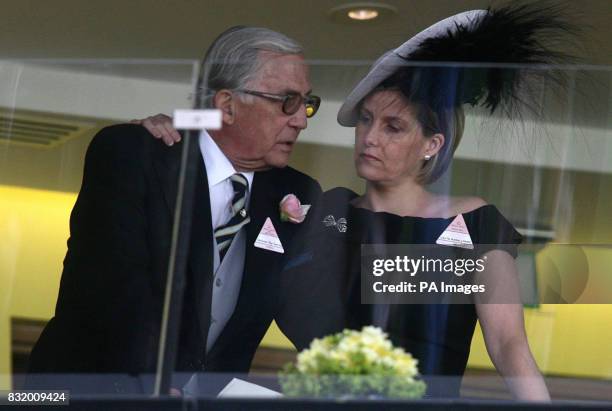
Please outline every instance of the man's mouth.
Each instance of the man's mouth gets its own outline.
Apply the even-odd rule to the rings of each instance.
[[[281,149],[281,150],[288,151],[292,151],[293,147],[295,142],[293,141],[283,141],[285,142],[281,142],[277,143]]]

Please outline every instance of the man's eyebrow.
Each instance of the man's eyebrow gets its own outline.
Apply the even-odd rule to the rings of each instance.
[[[301,94],[300,92],[294,89],[285,89],[279,94]],[[310,89],[303,95],[309,95],[312,93],[312,89]]]

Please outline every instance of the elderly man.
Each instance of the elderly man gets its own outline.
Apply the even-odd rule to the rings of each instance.
[[[302,225],[280,219],[279,202],[291,193],[307,205],[321,192],[318,182],[286,166],[296,139],[318,107],[320,99],[311,95],[308,73],[299,44],[281,34],[262,28],[236,27],[221,34],[210,48],[204,60],[200,83],[208,92],[200,96],[205,107],[217,107],[222,113],[222,130],[200,133],[201,165],[195,195],[191,242],[176,367],[178,371],[247,372],[256,349],[275,314],[282,257]],[[180,143],[170,147],[155,139],[142,127],[130,124],[113,126],[102,130],[93,140],[86,155],[83,184],[71,216],[71,231],[55,315],[48,324],[32,352],[30,373],[154,373],[156,365],[166,274],[168,264],[181,150]]]

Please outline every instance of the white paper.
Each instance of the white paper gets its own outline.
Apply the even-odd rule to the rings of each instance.
[[[265,222],[259,234],[254,243],[254,246],[260,248],[271,251],[283,254],[284,253],[284,249],[276,231],[270,218],[268,217]]]
[[[459,214],[439,237],[435,244],[451,246],[469,249],[473,249],[474,247],[469,232],[462,214]]]
[[[221,391],[218,395],[219,398],[245,397],[256,398],[277,398],[282,397],[282,394],[264,387],[237,378],[233,378]]]
[[[217,109],[196,110],[182,109],[178,109],[174,111],[173,120],[173,126],[177,129],[208,129],[212,130],[221,129],[222,121],[221,111]]]

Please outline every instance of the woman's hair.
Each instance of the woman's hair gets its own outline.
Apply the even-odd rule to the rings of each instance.
[[[453,155],[462,137],[464,129],[465,117],[462,105],[457,102],[457,94],[462,91],[457,87],[460,83],[457,71],[450,68],[434,68],[423,67],[419,68],[402,68],[384,81],[374,92],[384,90],[394,90],[399,92],[410,106],[415,117],[421,128],[425,138],[429,138],[438,133],[444,135],[444,142],[437,154],[426,160],[417,178],[418,182],[424,185],[431,184],[441,177],[450,165]]]
[[[454,154],[462,138],[464,129],[465,117],[462,106],[456,106],[436,112],[430,107],[422,103],[409,103],[413,107],[417,120],[422,128],[423,134],[426,139],[437,133],[444,135],[444,141],[443,145],[437,153],[428,160],[425,161],[421,170],[417,178],[417,182],[426,185],[434,182],[441,177],[448,168],[452,160]]]

